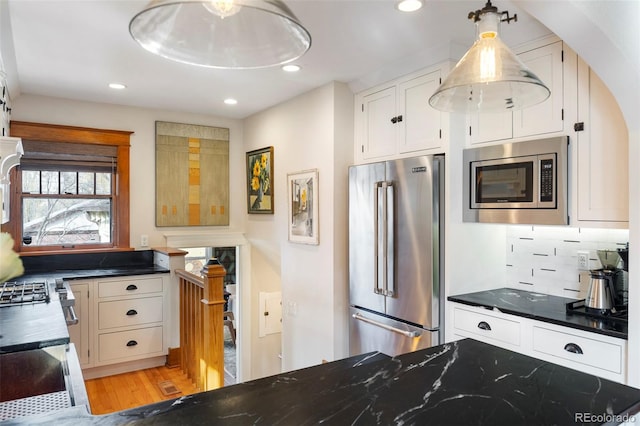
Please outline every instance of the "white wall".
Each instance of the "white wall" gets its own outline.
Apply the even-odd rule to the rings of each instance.
[[[347,212],[347,167],[352,161],[353,126],[352,121],[353,95],[343,83],[331,83],[250,117],[244,121],[245,148],[251,150],[274,145],[274,215],[249,215],[247,222],[247,237],[254,247],[252,280],[255,291],[275,291],[280,285],[283,299],[282,370],[290,370],[320,363],[324,359],[331,360],[347,356],[346,312],[347,300],[346,216]],[[319,175],[319,245],[306,245],[288,242],[287,173],[317,168]],[[273,373],[279,372],[276,353],[271,351],[277,337],[267,336],[269,348],[272,360],[268,363]]]
[[[640,182],[640,121],[638,117],[640,106],[640,28],[637,23],[640,18],[640,2],[634,0],[608,1],[589,1],[569,0],[549,2],[534,0],[514,0],[523,10],[532,15],[566,42],[598,75],[608,87],[616,99],[625,118],[629,133],[629,242],[630,246],[629,263],[629,324],[640,324],[640,276],[633,272],[640,270],[640,249],[633,249],[640,246],[640,194],[635,183]],[[640,365],[634,361],[640,359],[640,331],[638,327],[630,326],[628,357],[630,361],[628,367],[628,382],[633,386],[640,387]]]
[[[230,128],[230,164],[244,165],[244,154],[241,121],[210,116],[93,103],[30,95],[25,94],[13,99],[12,120],[130,131],[134,132],[131,136],[130,197],[130,206],[131,247],[140,248],[140,235],[149,235],[149,246],[166,246],[164,232],[171,231],[183,232],[190,228],[174,227],[156,228],[155,220],[155,120]],[[230,167],[230,225],[226,227],[198,227],[198,232],[227,230],[234,231],[242,230],[245,210],[244,167]]]

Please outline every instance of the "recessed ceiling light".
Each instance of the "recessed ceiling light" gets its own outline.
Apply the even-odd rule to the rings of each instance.
[[[231,98],[228,98],[224,100],[224,103],[228,105],[235,105],[239,102],[235,99]]]
[[[396,3],[396,8],[401,11],[404,12],[413,12],[419,10],[423,5],[423,1],[421,0],[401,0]]]
[[[121,83],[109,83],[109,87],[113,89],[121,90],[126,88],[127,86]]]
[[[282,70],[286,72],[296,72],[300,70],[302,68],[298,65],[293,64],[290,64],[282,66]]]

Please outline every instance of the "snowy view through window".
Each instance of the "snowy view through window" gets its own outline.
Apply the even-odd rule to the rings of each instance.
[[[29,246],[72,245],[91,244],[109,244],[112,240],[112,213],[113,209],[112,192],[112,174],[107,172],[52,170],[22,170],[22,208],[23,244]]]

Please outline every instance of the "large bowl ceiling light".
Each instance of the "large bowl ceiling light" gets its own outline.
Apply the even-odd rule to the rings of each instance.
[[[285,4],[279,0],[152,0],[147,7],[133,17],[129,25],[129,30],[133,38],[144,48],[153,53],[178,62],[213,68],[240,69],[260,68],[279,65],[295,60],[302,56],[311,46],[311,36]]]
[[[507,11],[500,12],[488,1],[483,9],[470,12],[468,17],[477,24],[477,38],[474,44],[458,63],[433,95],[429,98],[429,104],[436,109],[449,112],[471,112],[475,111],[492,112],[523,108],[540,103],[549,98],[550,90],[502,41],[499,36],[500,22],[517,20],[517,15],[510,17]]]

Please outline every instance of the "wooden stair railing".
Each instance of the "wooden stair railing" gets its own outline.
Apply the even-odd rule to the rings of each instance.
[[[179,279],[180,293],[180,358],[181,368],[199,390],[206,391],[222,387],[224,383],[224,353],[223,316],[224,309],[223,282],[226,272],[223,266],[214,258],[209,261],[203,270],[202,275],[196,275],[184,270],[175,270]]]

